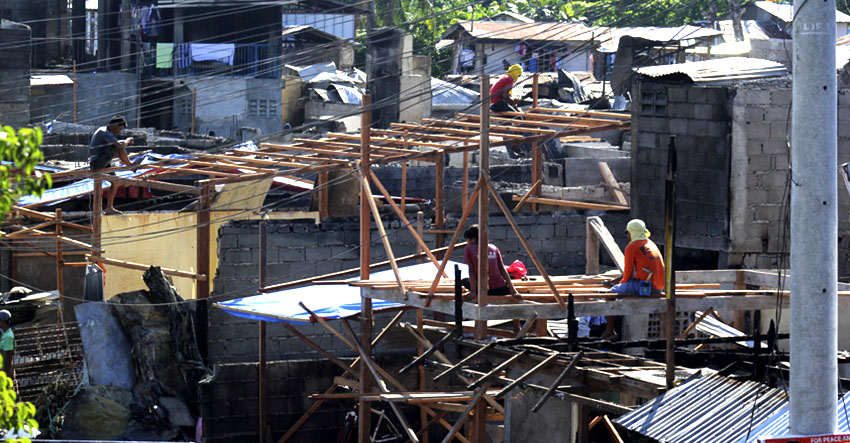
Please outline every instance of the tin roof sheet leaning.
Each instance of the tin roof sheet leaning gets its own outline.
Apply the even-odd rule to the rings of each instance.
[[[638,74],[656,79],[665,78],[672,80],[686,80],[702,84],[711,84],[730,83],[745,80],[778,77],[788,75],[788,70],[780,63],[762,59],[743,57],[731,57],[728,58],[677,64],[644,67],[633,69]]]

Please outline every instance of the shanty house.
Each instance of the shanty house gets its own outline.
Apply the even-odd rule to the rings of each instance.
[[[669,148],[674,143],[678,159],[676,232],[677,268],[707,268],[780,269],[788,267],[789,230],[790,154],[791,82],[784,67],[777,62],[746,58],[729,58],[674,65],[639,68],[632,92],[632,151],[631,216],[645,220],[651,232],[664,233],[664,194]],[[850,194],[839,184],[839,276],[850,277],[850,223],[846,215],[850,209]],[[850,92],[839,88],[838,163],[850,162],[850,133],[847,119],[850,109]],[[849,331],[840,331],[839,336],[840,348],[850,347]],[[664,243],[662,236],[652,236],[658,243]]]
[[[502,73],[511,64],[522,64],[526,72],[553,71],[560,68],[569,71],[591,71],[593,66],[592,54],[606,28],[588,27],[580,23],[532,23],[500,21],[466,21],[453,24],[442,36],[444,46],[453,45],[454,49],[452,73],[479,73],[482,61],[485,73],[490,74]]]

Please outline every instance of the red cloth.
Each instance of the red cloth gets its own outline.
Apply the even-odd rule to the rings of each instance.
[[[504,266],[500,250],[495,246],[489,243],[488,248],[488,289],[498,289],[506,286],[507,284],[499,268]],[[477,278],[478,254],[478,244],[474,244],[465,246],[464,253],[464,259],[470,270],[470,279]]]
[[[490,88],[490,104],[496,103],[503,100],[503,94],[510,91],[514,84],[514,80],[511,75],[505,74]]]
[[[632,241],[628,244],[624,252],[624,268],[622,284],[634,278],[640,280],[647,280],[649,273],[644,271],[644,267],[653,273],[651,278],[653,289],[660,290],[664,289],[665,270],[663,259],[657,246],[650,239]]]

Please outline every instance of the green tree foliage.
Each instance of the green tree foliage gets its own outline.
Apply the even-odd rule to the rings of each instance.
[[[518,13],[540,22],[569,22],[578,21],[593,26],[632,27],[637,26],[678,26],[712,20],[730,10],[730,0],[588,0],[582,1],[542,0],[486,1],[470,2],[466,0],[380,0],[375,2],[378,26],[389,25],[389,16],[395,24],[414,36],[415,53],[432,56],[432,75],[440,76],[448,72],[451,65],[451,47],[438,51],[435,47],[441,36],[452,24],[466,20],[482,20],[505,11]],[[741,6],[751,0],[738,2]]]
[[[17,395],[14,388],[12,379],[7,376],[5,372],[0,371],[0,429],[11,431],[17,431],[38,430],[38,424],[35,418],[36,410],[34,404],[27,402],[17,402]],[[5,438],[4,442],[11,443],[28,443],[31,441],[27,438]],[[0,365],[2,365],[2,357],[0,357]]]
[[[33,129],[23,128],[16,132],[12,127],[6,126],[0,129],[0,191],[0,221],[21,196],[34,194],[40,196],[44,190],[51,186],[52,182],[49,174],[42,174],[34,169],[44,159],[43,154],[39,147],[42,142],[42,131],[38,128]]]

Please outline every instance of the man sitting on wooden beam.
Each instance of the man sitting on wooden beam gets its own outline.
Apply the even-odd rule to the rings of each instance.
[[[632,295],[647,296],[659,294],[664,290],[665,267],[663,259],[657,245],[649,239],[650,235],[643,220],[633,219],[627,223],[626,231],[630,238],[630,242],[625,249],[624,254],[623,275],[620,282],[611,288],[611,292],[623,295]],[[614,323],[615,317],[606,317],[607,324],[605,333],[601,337],[605,339],[614,339],[617,335],[614,329]]]
[[[508,68],[506,72],[490,89],[490,108],[492,112],[500,113],[507,112],[520,112],[518,102],[511,97],[511,92],[514,85],[519,77],[523,73],[522,66],[515,64]]]
[[[521,296],[512,283],[510,275],[504,265],[501,253],[497,247],[492,244],[488,244],[488,283],[487,296],[504,296],[509,295],[516,299],[521,299]],[[469,281],[468,286],[464,281],[464,286],[470,289],[470,292],[463,298],[472,301],[477,293],[478,242],[479,234],[479,230],[477,225],[471,225],[464,233],[464,237],[467,241],[467,245],[464,250],[464,258],[465,262],[469,267]]]
[[[90,169],[95,172],[109,167],[112,160],[117,157],[127,166],[134,164],[130,160],[125,147],[133,143],[133,138],[131,137],[118,141],[117,136],[121,131],[127,127],[127,120],[122,116],[115,116],[109,122],[107,126],[98,128],[93,135],[89,145],[89,159]],[[112,182],[108,192],[107,205],[104,212],[107,214],[117,214],[121,212],[116,210],[113,205],[117,190],[117,186]]]

